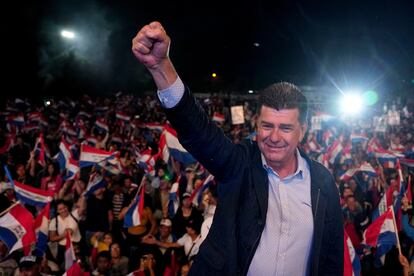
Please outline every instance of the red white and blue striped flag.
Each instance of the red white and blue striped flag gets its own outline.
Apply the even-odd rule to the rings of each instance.
[[[361,272],[361,266],[359,257],[356,252],[351,241],[345,230],[344,233],[344,276],[359,276]]]
[[[38,256],[44,256],[44,253],[46,253],[47,246],[49,234],[50,212],[50,203],[48,203],[40,212],[36,218],[35,219],[34,226],[37,239],[35,250],[35,255]]]
[[[23,207],[20,203],[17,203],[11,207],[8,212],[3,215],[0,219],[0,241],[2,241],[7,248],[7,255],[18,249],[23,248],[27,248],[31,246],[36,240],[34,229],[34,221],[33,217],[29,211]]]
[[[127,228],[140,225],[141,223],[141,217],[144,207],[144,199],[145,189],[143,184],[141,187],[140,195],[138,192],[124,217],[124,227]]]
[[[81,168],[94,165],[99,163],[103,164],[106,160],[113,158],[115,158],[115,153],[113,152],[102,150],[86,145],[82,145],[81,148],[81,152],[79,162],[79,164]]]

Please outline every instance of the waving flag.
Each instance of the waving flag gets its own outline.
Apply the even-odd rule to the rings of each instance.
[[[22,128],[22,132],[25,133],[27,133],[32,131],[40,129],[38,128],[40,127],[36,124],[27,124]]]
[[[96,173],[93,173],[90,177],[85,193],[85,196],[88,196],[92,194],[97,190],[101,188],[106,187],[107,183],[100,174]]]
[[[113,159],[108,159],[106,162],[99,164],[99,166],[109,172],[114,175],[118,175],[122,172],[123,168],[120,161],[118,157],[117,157]]]
[[[22,126],[26,123],[25,122],[23,114],[18,114],[20,115],[11,115],[7,117],[7,121],[12,125],[18,126]]]
[[[361,164],[359,168],[359,171],[361,171],[369,175],[369,176],[376,177],[377,175],[376,171],[375,170],[372,166],[372,165],[367,162],[365,162]]]
[[[123,112],[119,111],[120,112],[116,112],[116,119],[126,122],[129,122],[131,119],[132,118]]]
[[[328,170],[329,168],[329,160],[328,153],[322,153],[317,157],[317,161],[327,168]]]
[[[387,201],[387,196],[388,195],[384,194],[381,199],[378,205],[374,210],[372,213],[372,221],[376,220],[379,217],[387,211],[389,205]]]
[[[29,205],[36,206],[44,206],[53,200],[53,192],[49,190],[46,191],[14,181],[14,188],[17,198],[24,203]]]
[[[148,122],[150,123],[146,123],[140,124],[140,127],[149,129],[154,130],[158,130],[156,131],[162,132],[164,128],[164,126],[158,123],[154,123]]]
[[[177,180],[171,187],[169,194],[168,210],[168,214],[169,218],[173,218],[175,215],[179,207],[179,184]]]
[[[335,140],[332,145],[328,150],[329,162],[330,164],[334,164],[338,162],[343,148],[339,140]]]
[[[8,212],[3,215],[0,219],[0,239],[8,249],[8,254],[12,253],[12,252],[21,248],[26,248],[36,241],[33,222],[33,217],[29,211],[23,207],[20,203],[17,203],[11,207]]]
[[[69,144],[67,144],[63,138],[62,136],[62,139],[59,145],[59,151],[57,155],[57,159],[60,166],[60,170],[63,171],[69,166],[69,159],[72,158],[72,155]]]
[[[350,137],[352,144],[366,142],[364,141],[368,141],[368,139],[365,134],[362,134],[352,133]]]
[[[109,130],[108,124],[102,119],[98,119],[95,124],[95,125],[99,130],[104,132],[108,132]]]
[[[167,126],[164,126],[164,130],[161,135],[159,146],[163,155],[163,160],[168,163],[170,154],[174,157],[174,159],[183,163],[188,164],[195,163],[196,161],[188,151],[184,149],[182,145],[179,142],[177,136],[176,131],[171,128]]]
[[[124,228],[127,228],[140,225],[141,223],[141,217],[144,207],[144,198],[145,190],[144,185],[142,185],[140,195],[136,195],[124,218]]]
[[[348,236],[345,230],[344,233],[344,276],[359,276],[361,272],[361,266],[359,258],[352,244],[351,240]]]
[[[80,266],[78,262],[76,262],[61,276],[82,276],[91,275],[87,272],[84,272]]]
[[[401,164],[409,168],[409,169],[413,169],[414,167],[414,159],[412,159],[402,158],[400,161]]]
[[[139,153],[137,153],[136,161],[139,167],[145,170],[146,173],[150,173],[154,172],[155,163],[159,156],[159,154],[153,155],[152,156],[152,151],[150,148]]]
[[[34,226],[37,239],[35,251],[35,255],[38,256],[44,256],[45,253],[47,248],[48,238],[49,234],[50,212],[50,203],[48,203],[42,210],[35,219]]]
[[[213,184],[214,178],[214,176],[210,174],[209,174],[203,182],[202,185],[201,185],[194,190],[190,197],[190,201],[194,204],[193,205],[197,207],[200,206],[200,205],[202,201],[202,195],[205,190],[210,187],[211,184]]]
[[[69,270],[73,265],[76,261],[73,246],[71,239],[70,232],[68,231],[66,231],[66,241],[65,260],[65,270]]]
[[[382,165],[385,168],[390,169],[394,169],[396,165],[397,161],[397,156],[393,153],[389,151],[385,150],[378,149],[378,150],[374,152],[374,154],[375,156]]]
[[[40,133],[35,145],[34,148],[35,153],[37,153],[37,155],[38,163],[43,167],[45,167],[46,166],[46,162],[45,157],[46,156],[45,152],[45,148],[43,135],[44,134]]]
[[[102,163],[109,159],[114,158],[115,156],[114,152],[111,152],[98,149],[91,147],[87,145],[82,145],[81,148],[81,152],[79,162],[79,164],[81,168],[94,165],[100,163]]]
[[[375,265],[378,267],[384,264],[385,258],[386,253],[390,251],[392,247],[397,245],[397,230],[394,223],[394,217],[393,210],[391,207],[389,210],[379,217],[364,231],[362,243],[369,247],[377,247],[375,258],[376,256]]]
[[[223,123],[225,120],[225,116],[223,114],[216,112],[214,112],[212,119],[212,121],[219,122],[219,123]]]
[[[343,149],[341,158],[340,160],[340,164],[344,164],[348,165],[353,163],[353,161],[351,153],[351,144],[348,143]]]
[[[3,147],[0,148],[0,155],[1,155],[7,152],[14,146],[14,142],[15,136],[13,135],[7,135],[6,141],[5,142],[3,146]]]
[[[356,168],[350,168],[352,169],[348,169],[344,174],[340,176],[340,180],[345,181],[349,181],[359,170]]]
[[[77,179],[77,177],[79,177],[80,168],[79,166],[79,162],[74,159],[70,158],[69,161],[69,163],[67,167],[67,171],[66,173],[65,180],[70,180]]]
[[[24,203],[29,205],[36,206],[44,206],[48,203],[52,201],[53,192],[49,191],[46,191],[23,184],[13,180],[9,170],[6,165],[4,167],[5,173],[7,177],[15,191],[17,198]]]

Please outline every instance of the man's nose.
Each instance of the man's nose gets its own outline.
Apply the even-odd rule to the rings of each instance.
[[[273,128],[273,129],[270,134],[270,139],[272,142],[276,142],[280,141],[280,132],[279,128]]]

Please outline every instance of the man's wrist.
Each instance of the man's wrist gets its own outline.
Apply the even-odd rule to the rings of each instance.
[[[155,67],[151,68],[148,68],[149,72],[150,72],[159,91],[163,90],[169,87],[177,80],[178,76],[172,63],[169,58],[163,60],[160,64]]]

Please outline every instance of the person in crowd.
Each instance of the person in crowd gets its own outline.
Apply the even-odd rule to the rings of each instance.
[[[86,218],[86,237],[89,242],[91,238],[96,232],[110,232],[112,224],[113,216],[111,205],[107,191],[105,187],[102,187],[93,192],[87,199]]]
[[[59,167],[58,163],[54,162],[52,162],[48,164],[47,163],[46,170],[40,172],[40,184],[41,182],[40,189],[45,190],[53,192],[53,194],[57,194],[60,190],[62,185],[63,180],[61,175],[60,174]]]
[[[128,265],[129,259],[121,254],[121,249],[120,244],[119,244],[115,242],[110,245],[111,265],[111,267],[109,275],[114,276],[120,276],[127,275],[128,271]]]
[[[192,205],[192,203],[190,199],[191,195],[191,194],[187,193],[183,193],[182,199],[180,203],[180,206],[177,211],[173,218],[173,232],[175,236],[179,237],[183,236],[186,232],[186,223],[191,220],[196,220],[198,221],[202,219],[202,215],[200,211]]]
[[[29,159],[30,155],[30,149],[28,145],[24,142],[23,137],[19,135],[19,136],[16,137],[16,141],[14,146],[10,149],[10,153],[12,158],[14,162],[14,164],[26,164]]]
[[[109,276],[110,271],[111,267],[111,256],[109,251],[101,251],[97,256],[97,264],[96,268],[91,274],[94,276]]]
[[[66,236],[68,231],[70,235],[72,242],[76,243],[80,242],[81,238],[81,234],[79,228],[79,221],[85,210],[85,199],[81,198],[79,203],[79,207],[71,211],[70,206],[66,201],[60,200],[56,202],[57,216],[51,220],[49,225],[50,241],[58,243],[57,250],[56,262],[59,266],[63,264],[66,247]]]
[[[288,83],[280,83],[272,85],[262,91],[259,99],[258,122],[256,141],[236,145],[226,138],[218,127],[209,121],[204,111],[180,79],[169,57],[170,39],[160,22],[152,22],[141,29],[132,41],[132,50],[137,59],[149,70],[158,89],[158,95],[169,121],[177,132],[182,144],[208,171],[212,173],[223,187],[219,192],[219,200],[221,204],[216,211],[215,220],[205,241],[191,269],[193,275],[277,274],[282,272],[289,275],[308,274],[314,275],[327,274],[341,275],[343,271],[343,229],[338,192],[333,178],[327,169],[320,164],[312,161],[297,147],[304,137],[307,129],[307,100],[298,87]]]
[[[162,248],[178,248],[183,247],[184,249],[185,257],[189,260],[197,254],[199,250],[201,243],[202,245],[203,240],[200,234],[201,226],[201,220],[191,220],[185,223],[186,233],[180,238],[175,242],[165,242],[157,239],[153,236],[149,236],[143,239],[143,242],[149,244],[154,244]]]
[[[38,257],[32,255],[28,255],[21,258],[19,264],[19,276],[40,276],[42,275],[40,271],[40,261]]]

